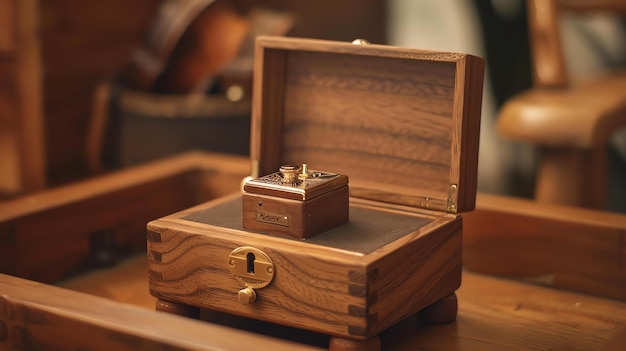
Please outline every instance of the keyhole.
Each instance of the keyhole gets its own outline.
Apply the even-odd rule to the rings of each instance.
[[[254,253],[250,252],[246,254],[247,264],[247,272],[251,274],[253,274],[255,273],[255,269],[254,265],[255,257]]]

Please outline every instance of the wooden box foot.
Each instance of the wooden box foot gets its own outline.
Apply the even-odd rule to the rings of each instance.
[[[418,312],[418,316],[422,322],[430,324],[440,324],[452,322],[456,319],[458,308],[456,293],[452,293],[430,305]]]
[[[381,345],[379,336],[376,336],[367,340],[353,340],[337,337],[332,337],[330,341],[329,347],[329,351],[381,351]]]

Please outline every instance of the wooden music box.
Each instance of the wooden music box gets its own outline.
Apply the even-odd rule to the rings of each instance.
[[[457,213],[473,210],[475,202],[478,149],[484,60],[470,55],[417,50],[369,44],[361,41],[356,44],[289,38],[260,37],[257,41],[254,72],[251,151],[253,178],[277,172],[281,166],[307,164],[313,169],[349,176],[349,221],[311,236],[277,235],[245,225],[241,192],[148,223],[148,261],[151,293],[158,298],[157,309],[182,314],[204,308],[331,335],[330,350],[380,350],[379,332],[417,312],[429,322],[447,322],[456,319],[457,304],[455,293],[461,282],[462,217]]]

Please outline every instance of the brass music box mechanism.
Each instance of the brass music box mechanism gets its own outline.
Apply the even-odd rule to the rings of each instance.
[[[300,166],[284,165],[277,172],[254,179],[248,180],[243,185],[243,225],[245,229],[298,238],[306,238],[347,222],[349,205],[348,176],[340,174],[313,170],[309,170],[307,163]]]

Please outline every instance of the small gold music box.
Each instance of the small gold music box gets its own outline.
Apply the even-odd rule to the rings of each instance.
[[[279,171],[259,178],[248,180],[244,183],[242,200],[243,212],[243,227],[250,230],[265,232],[278,235],[285,235],[297,238],[307,238],[347,222],[349,215],[349,201],[348,176],[328,172],[309,170],[306,163],[301,166],[284,165],[280,167]]]
[[[251,143],[251,179],[241,192],[148,223],[148,260],[150,293],[159,299],[160,310],[176,313],[197,309],[213,310],[330,335],[329,348],[334,351],[379,351],[381,331],[416,313],[432,323],[454,321],[457,311],[456,290],[461,284],[462,212],[475,208],[478,149],[484,60],[470,55],[400,48],[357,42],[361,45],[307,39],[259,37],[255,55]],[[303,161],[319,171],[310,171]]]

